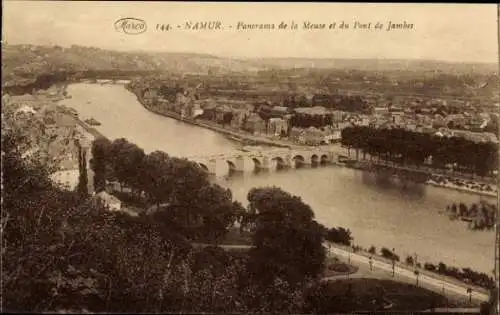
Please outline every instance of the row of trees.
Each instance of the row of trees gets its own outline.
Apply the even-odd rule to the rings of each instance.
[[[360,96],[352,96],[331,94],[329,95],[323,94],[325,95],[315,95],[312,99],[312,106],[324,106],[322,107],[333,109],[350,112],[367,112],[370,108],[366,101]]]
[[[356,158],[359,159],[359,152],[362,152],[364,159],[367,154],[402,165],[413,165],[420,167],[430,159],[433,167],[444,168],[448,165],[452,165],[453,170],[484,176],[491,175],[493,171],[497,169],[498,157],[498,145],[491,142],[481,142],[477,143],[460,137],[443,137],[426,133],[414,132],[402,128],[380,129],[363,126],[351,126],[342,130],[342,145],[348,148],[350,155],[350,149],[356,149]]]
[[[353,239],[352,235],[350,230],[342,227],[339,227],[335,228],[326,229],[325,240],[335,243],[347,246],[350,246]]]
[[[424,269],[433,272],[447,276],[452,277],[464,282],[468,282],[475,285],[485,288],[489,289],[493,287],[495,282],[491,277],[484,273],[477,272],[469,268],[464,268],[460,269],[455,267],[448,266],[441,262],[439,264],[435,265],[431,263],[424,263]]]
[[[170,227],[182,230],[190,237],[204,236],[215,242],[225,235],[228,228],[232,225],[243,208],[238,202],[234,202],[230,191],[208,181],[208,174],[194,162],[183,159],[172,157],[161,151],[157,151],[147,154],[140,148],[124,139],[119,139],[112,141],[102,138],[93,142],[91,166],[94,172],[94,184],[97,192],[104,190],[107,181],[116,181],[123,187],[129,188],[137,199],[143,199],[142,203],[154,208],[157,216],[163,222],[168,222]]]
[[[441,262],[437,265],[427,262],[426,261],[423,265],[412,256],[408,255],[404,260],[405,264],[419,268],[424,268],[425,270],[454,278],[460,281],[466,282],[488,289],[493,288],[494,284],[493,278],[484,273],[478,272],[468,268],[460,268],[449,266]],[[385,258],[396,262],[400,262],[400,256],[393,251],[385,247],[380,248],[380,255]],[[376,255],[378,250],[372,245],[368,250],[369,254]]]
[[[313,127],[317,128],[321,128],[327,126],[332,126],[334,122],[333,115],[329,114],[322,115],[322,114],[311,115],[307,114],[292,114],[289,123],[291,127],[306,128]]]

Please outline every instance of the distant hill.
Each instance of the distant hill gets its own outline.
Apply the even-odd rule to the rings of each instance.
[[[284,69],[295,68],[318,68],[341,69],[354,69],[364,71],[400,71],[423,72],[435,71],[453,74],[475,73],[488,74],[493,74],[498,72],[498,65],[487,63],[452,63],[440,61],[426,60],[402,60],[380,59],[319,59],[297,58],[262,58],[258,59],[246,59],[252,61],[262,67],[267,67]]]
[[[114,70],[144,70],[189,73],[206,73],[210,71],[217,73],[252,71],[263,69],[255,67],[253,63],[229,58],[221,58],[205,54],[183,53],[124,52],[113,51],[89,47],[74,46],[67,48],[56,46],[49,47],[45,46],[23,45],[2,45],[2,79],[3,83],[13,80],[18,81],[24,78],[30,78],[34,74],[49,73],[57,71]]]
[[[54,46],[16,45],[2,45],[2,84],[14,84],[31,80],[39,74],[70,71],[101,70],[146,71],[162,71],[176,73],[214,73],[221,74],[233,72],[254,72],[259,70],[301,68],[352,70],[369,71],[425,72],[435,72],[455,74],[472,73],[483,73],[494,74],[497,70],[496,65],[488,64],[460,64],[435,61],[403,60],[334,59],[280,58],[235,58],[219,57],[207,54],[188,53],[148,52],[143,51],[129,52],[114,51],[91,47],[73,46],[66,48]]]

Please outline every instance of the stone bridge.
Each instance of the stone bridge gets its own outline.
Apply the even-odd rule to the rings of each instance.
[[[277,150],[272,150],[245,152],[239,152],[209,156],[192,156],[187,158],[197,163],[210,174],[217,174],[221,172],[233,173],[238,172],[268,170],[277,170],[291,168],[300,168],[305,166],[316,167],[323,165],[332,164],[338,162],[338,153],[322,149],[281,149]]]

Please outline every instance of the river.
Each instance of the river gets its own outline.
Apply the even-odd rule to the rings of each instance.
[[[479,196],[447,189],[413,184],[404,185],[380,180],[360,171],[335,166],[311,169],[307,168],[289,171],[254,174],[248,172],[236,177],[216,178],[218,184],[231,189],[235,198],[245,204],[248,191],[251,187],[277,186],[293,194],[298,195],[313,208],[318,221],[328,226],[341,226],[351,229],[356,244],[366,247],[373,245],[378,249],[382,247],[395,248],[397,254],[403,259],[408,255],[418,254],[418,261],[442,262],[459,267],[467,267],[491,274],[494,260],[494,231],[468,231],[465,224],[450,220],[442,212],[448,204],[455,202],[470,203],[480,201]],[[162,150],[173,156],[209,155],[238,151],[238,144],[215,132],[156,115],[143,108],[134,95],[118,84],[96,84],[79,83],[69,85],[67,93],[73,97],[61,102],[76,109],[83,119],[91,117],[102,123],[96,129],[110,139],[125,138],[141,147],[147,152]]]

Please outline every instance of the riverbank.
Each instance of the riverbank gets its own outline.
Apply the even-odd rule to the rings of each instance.
[[[497,188],[495,185],[482,182],[474,182],[474,181],[448,175],[438,174],[431,174],[429,179],[422,182],[422,184],[435,187],[448,189],[466,193],[488,197],[497,197]],[[346,167],[363,171],[367,171],[371,170],[373,166],[367,162],[352,160],[347,160],[349,161],[339,164]],[[382,164],[382,166],[394,169],[399,168],[392,165]],[[421,173],[426,171],[415,169],[416,170],[400,168],[409,171],[413,171]],[[396,177],[399,175],[392,175]]]
[[[445,183],[438,183],[433,180],[428,180],[425,184],[427,185],[436,187],[449,189],[454,190],[461,192],[473,194],[488,197],[497,197],[498,193],[497,192],[483,191],[474,189],[467,187],[462,187],[449,182]]]
[[[233,130],[218,126],[216,124],[191,118],[182,118],[178,113],[157,110],[148,105],[141,96],[127,86],[124,87],[136,96],[138,102],[147,110],[158,115],[178,120],[185,123],[204,128],[220,133],[230,139],[238,142],[245,146],[254,145],[261,145],[291,149],[294,146],[299,146],[284,141],[274,140]]]

